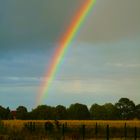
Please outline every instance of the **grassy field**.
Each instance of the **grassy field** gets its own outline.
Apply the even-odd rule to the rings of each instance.
[[[107,124],[111,126],[112,127],[119,127],[124,126],[125,122],[127,126],[132,127],[140,127],[140,121],[134,120],[130,121],[124,120],[118,121],[117,119],[116,121],[112,120],[60,120],[59,123],[62,124],[67,123],[68,126],[75,125],[86,125],[90,126],[91,125],[95,125],[97,123],[99,125],[107,125]],[[2,123],[3,121],[4,125],[13,126],[18,126],[23,127],[25,123],[32,122],[36,123],[37,125],[38,123],[43,125],[46,122],[56,123],[55,122],[54,120],[3,120]]]
[[[85,139],[98,138],[98,139],[110,137],[108,138],[131,138],[135,139],[136,138],[138,140],[140,137],[140,121],[132,120],[134,121],[113,121],[103,120],[99,121],[85,120],[63,120],[59,121],[49,120],[2,120],[0,124],[0,140],[7,140],[8,136],[12,140],[16,140],[15,138],[17,138],[17,140],[32,140],[32,139],[36,140],[59,139],[61,140],[62,138],[67,140],[68,139]]]

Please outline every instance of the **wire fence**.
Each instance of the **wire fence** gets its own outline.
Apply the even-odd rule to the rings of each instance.
[[[50,121],[42,122],[33,121],[23,122],[23,124],[21,128],[21,124],[10,125],[2,123],[0,123],[0,140],[5,140],[7,135],[7,137],[17,137],[19,137],[20,138],[16,140],[26,140],[26,136],[27,138],[27,140],[33,139],[42,140],[52,139],[61,140],[89,140],[93,139],[100,140],[110,140],[115,139],[113,140],[119,139],[117,140],[123,139],[128,140],[126,139],[135,140],[140,140],[140,125],[132,125],[132,126],[128,123],[121,123],[121,125],[118,124],[118,126],[103,123],[99,123],[97,122],[93,124],[87,124],[89,125],[83,124],[70,124],[66,122],[64,123],[60,123],[59,121],[49,122]]]

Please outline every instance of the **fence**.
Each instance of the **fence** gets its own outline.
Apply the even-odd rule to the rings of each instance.
[[[14,133],[17,138],[17,135],[23,137],[23,135],[30,136],[34,136],[34,140],[37,139],[44,137],[45,138],[50,138],[66,140],[70,139],[74,140],[78,140],[97,139],[104,139],[109,140],[113,138],[118,138],[122,139],[122,138],[126,139],[130,138],[134,140],[136,140],[140,139],[140,126],[138,125],[136,125],[130,126],[129,123],[124,123],[120,125],[113,126],[109,124],[102,124],[97,122],[93,124],[91,123],[90,125],[82,124],[68,124],[67,122],[63,123],[58,122],[60,121],[49,122],[51,121],[41,122],[33,121],[24,122],[24,123],[22,127],[17,124],[10,126],[8,124],[0,123],[0,136],[4,135],[8,135],[10,137]]]

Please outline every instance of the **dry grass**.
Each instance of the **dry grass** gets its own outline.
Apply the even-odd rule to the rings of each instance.
[[[60,120],[59,123],[62,124],[67,123],[68,126],[75,125],[95,125],[97,123],[99,125],[108,125],[112,127],[120,127],[124,126],[125,122],[127,126],[134,127],[140,127],[140,121],[134,120],[130,121],[122,120],[117,121],[111,120],[113,121],[107,120],[102,120],[96,121],[98,120],[94,121],[96,120]],[[37,125],[38,123],[44,125],[44,123],[50,121],[48,122],[55,123],[55,121],[53,120],[5,120],[3,121],[4,125],[9,126],[19,127],[23,127],[25,123],[31,122],[35,122]]]
[[[64,133],[65,131],[65,136],[70,138],[71,139],[76,136],[77,137],[81,138],[84,134],[83,129],[83,125],[87,125],[86,126],[84,130],[86,135],[85,136],[87,139],[94,138],[98,135],[98,138],[105,138],[107,134],[107,125],[109,125],[110,129],[110,138],[120,138],[124,137],[124,127],[126,123],[127,129],[127,137],[130,138],[134,138],[134,127],[137,127],[137,137],[140,138],[140,121],[135,120],[131,121],[117,121],[111,120],[113,121],[105,120],[96,121],[94,120],[63,120],[59,121],[59,128],[57,125],[56,121],[52,120],[4,120],[2,121],[0,136],[11,138],[13,138],[13,139],[18,137],[19,138],[15,140],[38,140],[42,138],[43,137],[46,139],[51,138],[56,139],[60,139],[64,136],[63,133],[63,128],[65,128]],[[51,124],[54,124],[52,128],[48,127],[46,129],[45,124],[47,122],[51,122]],[[98,127],[96,127],[96,122],[98,125]],[[97,132],[94,130],[97,130],[98,134],[94,132]],[[66,124],[64,125],[62,127],[62,124]],[[2,128],[2,125],[3,126],[5,127]]]

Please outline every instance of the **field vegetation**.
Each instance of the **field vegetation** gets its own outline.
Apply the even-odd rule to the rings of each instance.
[[[80,139],[84,140],[97,139],[105,139],[109,140],[111,138],[121,138],[129,139],[129,138],[137,140],[140,139],[140,104],[136,105],[133,101],[127,98],[121,98],[118,102],[114,104],[110,103],[107,103],[103,105],[94,104],[89,108],[83,104],[77,103],[70,105],[67,109],[65,106],[59,105],[55,107],[50,106],[46,105],[40,105],[34,109],[28,111],[26,107],[22,106],[17,107],[17,109],[13,111],[8,108],[3,108],[5,107],[0,106],[0,140],[59,140],[80,140]]]
[[[137,105],[131,100],[127,98],[121,98],[119,101],[114,104],[110,103],[106,103],[103,105],[95,104],[97,103],[92,104],[90,108],[87,107],[87,105],[78,103],[72,104],[68,107],[66,108],[65,106],[61,105],[56,106],[40,105],[30,111],[28,111],[26,107],[22,106],[17,107],[16,111],[15,109],[14,111],[9,109],[9,107],[5,108],[1,106],[0,107],[0,119],[3,120],[9,120],[13,119],[22,120],[132,120],[136,119],[139,120],[140,118],[140,104],[137,104]]]
[[[2,120],[0,124],[0,139],[3,140],[10,138],[12,140],[28,140],[32,139],[36,140],[51,139],[64,139],[68,140],[73,139],[91,139],[95,138],[99,139],[103,138],[107,138],[107,136],[110,138],[130,138],[134,139],[136,137],[137,140],[140,138],[140,121],[122,121],[117,121],[113,120],[108,121],[102,120],[98,121],[92,120],[62,120],[58,121],[54,120]]]

